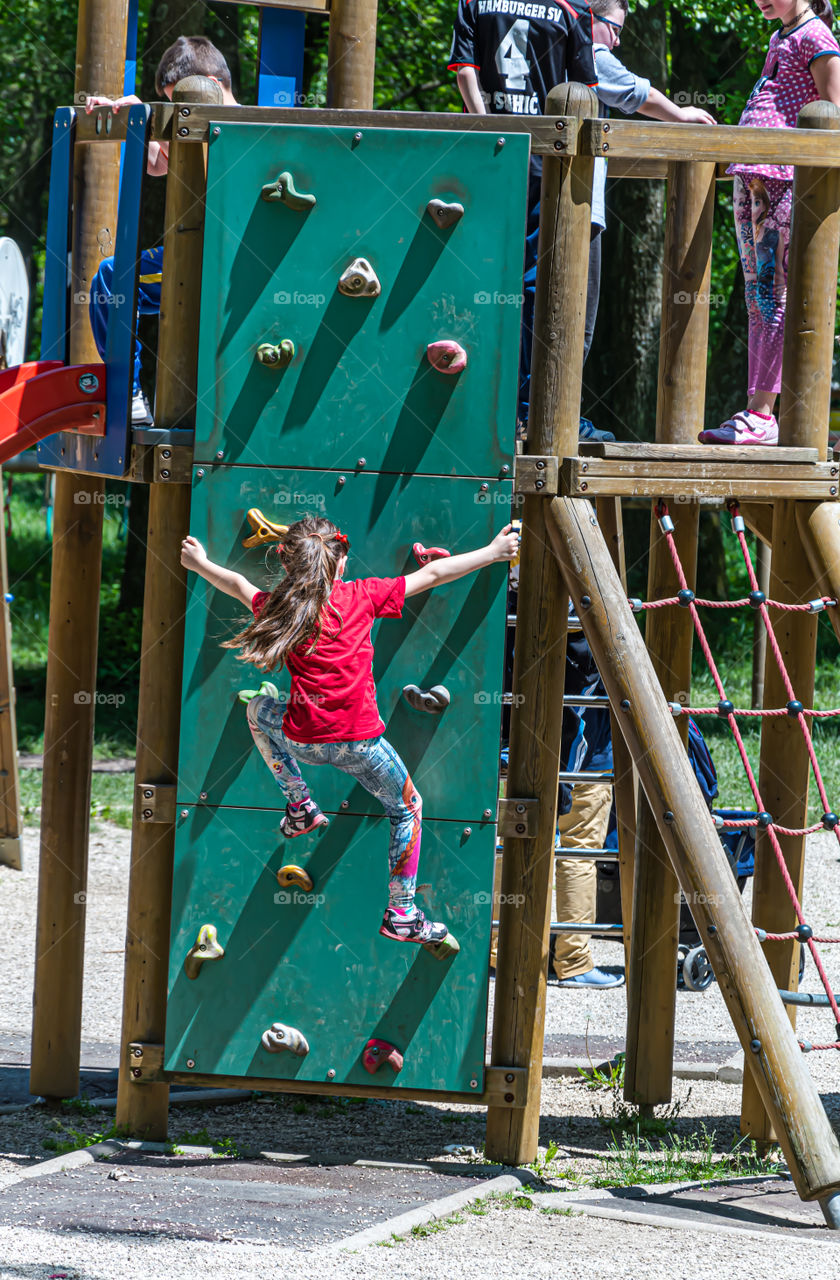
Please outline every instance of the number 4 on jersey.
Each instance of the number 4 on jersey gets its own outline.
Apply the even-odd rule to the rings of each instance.
[[[497,70],[505,82],[507,90],[526,90],[526,78],[530,71],[530,64],[525,55],[527,49],[529,20],[519,19],[511,27],[498,46],[495,58]]]

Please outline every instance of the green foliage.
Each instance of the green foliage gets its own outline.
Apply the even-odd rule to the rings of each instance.
[[[711,1181],[723,1178],[753,1176],[779,1172],[778,1158],[772,1154],[765,1156],[759,1155],[754,1141],[740,1137],[728,1151],[718,1152],[716,1132],[701,1124],[700,1133],[682,1137],[675,1135],[655,1145],[638,1132],[621,1134],[620,1142],[613,1137],[608,1148],[610,1159],[604,1163],[603,1172],[591,1179],[591,1186],[608,1187],[695,1181]]]
[[[115,1121],[106,1129],[89,1133],[84,1132],[72,1127],[65,1127],[59,1123],[57,1130],[63,1137],[46,1137],[42,1143],[43,1147],[60,1155],[73,1151],[90,1147],[105,1141],[128,1136],[128,1130],[123,1126],[117,1126]]]
[[[590,1063],[590,1070],[578,1067],[578,1072],[587,1088],[593,1090],[600,1090],[605,1089],[616,1092],[623,1088],[625,1073],[625,1052],[619,1052],[613,1059],[602,1067],[597,1067]]]

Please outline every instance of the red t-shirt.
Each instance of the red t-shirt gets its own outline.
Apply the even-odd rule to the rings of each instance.
[[[282,724],[284,733],[293,741],[308,743],[363,740],[380,736],[385,727],[378,711],[372,665],[374,651],[370,636],[374,619],[382,617],[401,617],[405,596],[405,577],[371,578],[348,582],[337,580],[333,586],[329,602],[341,616],[340,625],[331,608],[326,609],[321,633],[314,651],[307,654],[303,645],[289,652],[285,661],[292,678],[289,700]],[[258,591],[251,602],[254,615],[258,616],[270,593]]]

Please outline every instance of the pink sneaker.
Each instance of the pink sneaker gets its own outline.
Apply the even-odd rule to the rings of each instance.
[[[698,439],[701,443],[712,444],[773,446],[778,444],[778,424],[774,414],[768,417],[746,410],[736,413],[717,428],[699,432]]]

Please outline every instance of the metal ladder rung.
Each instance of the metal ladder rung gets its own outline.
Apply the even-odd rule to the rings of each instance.
[[[558,775],[558,782],[572,784],[581,782],[594,783],[606,783],[612,785],[614,782],[614,773],[611,769],[610,771],[588,772],[579,772],[561,771]]]
[[[564,848],[555,844],[554,859],[575,860],[585,860],[589,859],[607,862],[619,862],[619,852],[612,849],[573,847],[575,848]],[[503,851],[503,844],[502,840],[497,840],[496,847],[497,855]]]
[[[552,921],[550,925],[551,931],[561,933],[583,933],[593,935],[623,939],[623,925],[615,924],[577,923]],[[499,928],[499,921],[495,918],[492,922],[492,928]]]

